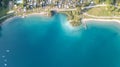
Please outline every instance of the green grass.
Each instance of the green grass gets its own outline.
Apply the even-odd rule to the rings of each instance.
[[[8,8],[0,8],[0,17],[1,17],[7,14],[8,10]]]
[[[120,19],[116,18],[95,18],[88,16],[84,15],[84,18],[87,19],[105,19],[110,20],[108,19],[115,20],[120,20]]]
[[[9,8],[2,8],[1,6],[0,11],[0,18],[6,15],[7,15],[8,9]],[[7,18],[4,18],[0,20],[0,24],[1,23]]]
[[[91,15],[95,15],[95,16],[120,16],[120,12],[118,8],[114,8],[112,5],[111,7],[108,8],[107,7],[96,7],[96,8],[92,8],[92,9],[88,10],[88,12],[87,13]],[[112,10],[114,8],[114,10]],[[113,7],[113,8],[112,7]]]
[[[2,8],[1,6],[0,11],[0,19],[1,17],[0,22],[1,23],[12,16],[14,16],[14,14],[8,14],[6,13],[10,10],[7,8]],[[7,17],[4,17],[5,16]]]

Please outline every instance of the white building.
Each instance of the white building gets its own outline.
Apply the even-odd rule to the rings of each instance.
[[[9,10],[13,10],[12,9],[14,5],[13,1],[9,1]]]
[[[48,2],[48,4],[52,4],[52,0],[47,0]]]
[[[23,3],[23,0],[16,0],[16,3]]]

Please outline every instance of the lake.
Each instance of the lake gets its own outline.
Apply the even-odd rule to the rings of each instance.
[[[72,28],[67,24],[67,20],[66,16],[60,14],[56,14],[56,15],[50,18],[51,17],[43,17],[38,15],[34,15],[28,16],[24,18],[19,17],[15,17],[11,19],[9,19],[2,24],[0,31],[0,67],[6,67],[4,66],[11,67],[120,67],[120,24],[116,22],[114,22],[88,21],[87,25],[87,29],[85,29],[82,25],[78,28],[76,29]]]

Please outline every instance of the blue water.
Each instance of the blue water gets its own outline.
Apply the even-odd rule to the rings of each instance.
[[[93,21],[89,21],[89,23],[87,23],[87,27],[86,31],[82,26],[78,30],[72,29],[67,25],[66,26],[67,21],[66,17],[64,15],[58,14],[50,18],[46,17],[37,16],[35,15],[29,16],[25,18],[16,17],[8,20],[2,24],[2,28],[0,31],[0,67],[5,67],[5,64],[7,64],[7,67],[120,67],[120,24],[113,22],[107,22]],[[4,60],[7,59],[7,61]],[[10,51],[5,51],[8,50]]]

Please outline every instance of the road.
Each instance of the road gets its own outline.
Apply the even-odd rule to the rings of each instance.
[[[57,12],[64,11],[72,11],[76,10],[76,8],[70,9],[64,9],[66,8],[61,9],[57,8],[54,8],[50,10],[56,10]]]

